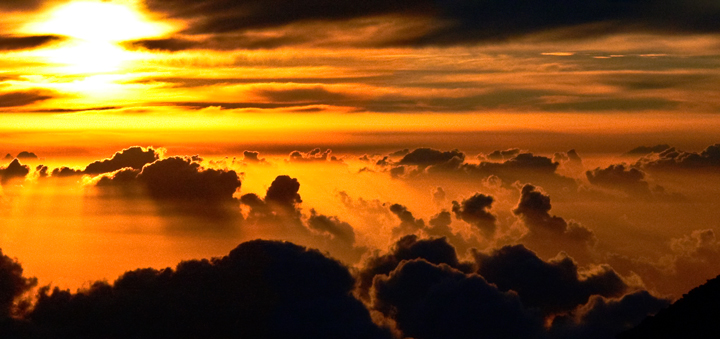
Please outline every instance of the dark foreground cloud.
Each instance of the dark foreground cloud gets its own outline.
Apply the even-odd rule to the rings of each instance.
[[[555,31],[554,38],[577,38],[621,32],[712,33],[720,31],[720,24],[716,19],[720,13],[720,5],[714,2],[699,0],[646,1],[642,0],[614,1],[595,0],[570,2],[561,0],[527,2],[521,0],[461,1],[399,0],[385,1],[371,0],[360,3],[348,0],[337,1],[317,0],[290,1],[284,0],[261,1],[257,0],[239,2],[230,0],[177,1],[145,0],[147,7],[151,10],[164,13],[169,17],[190,20],[190,25],[182,33],[194,35],[221,33],[234,33],[282,27],[293,24],[313,22],[340,23],[347,20],[383,16],[391,16],[421,19],[431,22],[424,31],[406,31],[384,43],[399,45],[439,45],[462,44],[502,40],[535,33]]]
[[[125,273],[112,284],[97,281],[88,289],[73,293],[68,291],[43,289],[29,318],[37,335],[49,338],[264,338],[390,338],[389,332],[380,328],[372,322],[369,312],[352,294],[354,280],[346,267],[314,250],[283,242],[256,240],[241,244],[224,257],[207,260],[182,261],[175,269],[141,269]]]
[[[422,239],[415,235],[407,235],[397,241],[392,247],[388,253],[381,255],[375,255],[367,259],[362,269],[358,273],[358,294],[365,299],[369,298],[369,293],[375,276],[380,275],[386,275],[396,269],[400,263],[404,260],[422,259],[435,264],[444,264],[457,269],[468,272],[472,270],[470,264],[466,263],[461,263],[453,246],[449,244],[445,238],[440,238]]]
[[[25,36],[4,36],[0,35],[0,51],[5,51],[24,50],[37,48],[42,46],[61,41],[65,38],[53,35]],[[2,9],[3,5],[0,5],[0,9]]]
[[[394,320],[405,336],[419,339],[444,338],[543,338],[543,334],[541,318],[523,307],[517,295],[511,292],[502,292],[478,275],[464,273],[444,264],[437,265],[421,259],[404,261],[389,275],[376,278],[373,285],[373,307]]]
[[[546,262],[541,259],[534,253],[521,245],[503,247],[488,254],[480,253],[476,254],[477,263],[479,268],[477,272],[490,282],[494,284],[502,291],[516,291],[525,306],[532,308],[537,308],[544,314],[559,314],[573,310],[578,306],[587,303],[591,296],[596,295],[607,297],[615,297],[620,296],[626,291],[628,287],[618,274],[609,267],[603,267],[595,271],[582,273],[575,262],[569,257],[556,258]]]
[[[693,289],[669,307],[646,319],[635,328],[619,335],[617,339],[684,338],[715,338],[720,336],[720,327],[717,320],[720,315],[720,277],[716,277],[703,285]]]
[[[590,301],[579,309],[574,315],[558,317],[554,319],[550,332],[553,338],[562,339],[572,339],[576,338],[593,339],[614,338],[617,334],[630,329],[639,324],[649,315],[658,313],[669,305],[669,300],[655,297],[646,291],[639,291],[616,299],[608,299],[597,296],[592,297]],[[652,338],[662,338],[662,336],[655,336]],[[688,334],[685,337],[696,337]]]

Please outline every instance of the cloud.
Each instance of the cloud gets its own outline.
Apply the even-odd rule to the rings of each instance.
[[[12,36],[0,35],[0,51],[7,51],[26,50],[33,49],[54,43],[64,40],[65,38],[60,36],[52,35],[26,36]]]
[[[405,206],[398,204],[394,204],[390,206],[389,210],[399,218],[401,222],[397,227],[393,228],[392,233],[394,237],[410,234],[414,233],[424,228],[426,223],[421,219],[415,219],[412,213]]]
[[[668,170],[679,169],[700,170],[711,169],[720,167],[720,144],[715,144],[708,147],[700,153],[679,151],[674,148],[669,148],[659,153],[653,153],[639,159],[633,166],[641,168],[649,171],[656,170]]]
[[[291,152],[287,160],[285,161],[292,162],[311,162],[320,161],[324,162],[328,161],[336,163],[342,163],[343,160],[331,155],[332,150],[328,149],[324,152],[321,151],[320,148],[315,148],[309,152],[305,152],[295,151]]]
[[[660,144],[653,146],[640,146],[633,149],[623,154],[625,156],[632,156],[643,155],[641,156],[647,155],[651,153],[660,153],[671,148],[668,144]]]
[[[20,163],[18,159],[14,159],[9,165],[3,168],[0,168],[0,183],[5,184],[15,179],[24,179],[30,171],[29,167]]]
[[[586,172],[586,177],[591,184],[612,189],[617,189],[628,193],[632,195],[641,196],[650,196],[652,193],[650,185],[645,179],[646,176],[644,172],[636,168],[627,167],[623,164],[611,165],[604,169],[598,168]]]
[[[10,317],[15,316],[25,308],[29,306],[26,301],[20,299],[28,292],[37,285],[37,278],[27,278],[23,276],[23,269],[16,259],[13,259],[7,256],[0,249],[0,329],[8,321]]]
[[[369,292],[373,283],[373,279],[378,275],[387,275],[398,267],[399,263],[405,260],[422,259],[435,264],[444,264],[468,272],[472,269],[470,264],[460,262],[453,246],[449,244],[445,238],[440,238],[422,239],[415,235],[406,235],[397,241],[390,249],[388,253],[381,255],[377,254],[367,259],[362,268],[358,273],[358,282],[357,291],[359,295],[365,299],[369,299]]]
[[[243,152],[243,161],[249,163],[261,163],[265,162],[265,158],[259,158],[259,152],[249,151],[247,151],[247,150]]]
[[[329,234],[334,239],[352,245],[355,243],[355,232],[351,225],[345,222],[341,221],[336,217],[332,216],[327,216],[319,214],[313,209],[311,209],[311,215],[308,221],[309,228],[316,231]]]
[[[4,93],[0,94],[0,108],[5,108],[18,107],[30,105],[38,102],[48,100],[56,97],[55,94],[46,90],[31,90],[29,91],[20,91]]]
[[[465,154],[457,150],[455,150],[444,152],[428,148],[418,148],[404,156],[398,163],[400,165],[411,165],[423,168],[433,165],[437,165],[446,163],[454,158],[459,158],[461,161],[465,159]]]
[[[587,302],[591,296],[596,295],[607,297],[615,297],[620,296],[627,290],[628,286],[617,273],[608,266],[601,266],[596,271],[580,272],[578,266],[571,258],[564,256],[552,259],[546,262],[541,259],[533,252],[521,245],[506,246],[487,254],[477,252],[476,257],[478,268],[477,272],[489,282],[497,285],[500,290],[505,291],[511,290],[517,292],[524,305],[531,308],[537,308],[547,315],[568,312]]]
[[[598,296],[593,296],[588,303],[577,310],[574,315],[558,317],[554,319],[550,331],[554,339],[572,339],[576,338],[595,339],[615,338],[619,333],[628,330],[641,323],[644,319],[657,313],[671,304],[669,300],[656,297],[645,291],[638,291],[620,298],[608,299]],[[658,338],[663,336],[653,336]]]
[[[456,217],[474,226],[484,233],[486,236],[491,237],[494,235],[496,227],[496,216],[488,211],[494,201],[493,197],[478,193],[476,194],[460,203],[456,201],[451,202],[453,205],[452,210]]]
[[[389,332],[374,324],[367,309],[351,295],[354,280],[348,269],[338,262],[323,256],[320,252],[285,242],[256,240],[242,243],[223,258],[183,261],[174,269],[142,269],[126,272],[112,284],[97,281],[88,289],[73,293],[68,291],[43,289],[30,318],[38,334],[49,337],[106,337],[110,338],[149,337],[176,338],[183,337],[206,338],[246,337],[283,338],[292,337],[315,338],[390,338]]]
[[[94,175],[116,171],[125,168],[132,168],[137,170],[141,169],[144,165],[151,163],[159,159],[162,152],[151,147],[145,148],[137,146],[134,146],[115,153],[111,158],[100,161],[96,161],[88,165],[83,172],[90,175]]]
[[[655,315],[644,320],[636,327],[619,335],[617,339],[662,338],[677,338],[681,337],[692,338],[715,337],[720,334],[716,319],[720,314],[718,306],[718,290],[720,290],[720,277],[716,277],[693,289],[666,309],[662,310]]]
[[[314,86],[310,87],[289,89],[258,89],[254,91],[254,94],[259,96],[272,103],[292,103],[298,105],[333,104],[337,104],[350,99],[347,95],[340,93],[332,92],[320,86]]]
[[[464,273],[444,264],[437,265],[421,259],[417,259],[403,262],[387,276],[378,276],[373,283],[373,308],[392,318],[406,337],[424,338],[540,338],[543,330],[541,318],[524,308],[516,294],[509,292],[502,292],[478,275]]]
[[[520,199],[516,207],[512,212],[522,220],[528,231],[520,241],[529,243],[532,248],[545,254],[557,253],[558,248],[552,246],[559,246],[564,250],[571,251],[573,255],[581,256],[586,255],[589,248],[595,245],[597,240],[593,231],[575,222],[567,222],[563,218],[548,214],[551,208],[550,197],[537,190],[535,186],[527,184],[522,187]]]
[[[501,161],[508,160],[515,157],[519,154],[520,154],[521,150],[517,148],[512,148],[514,149],[509,149],[502,151],[500,150],[496,150],[486,155],[484,158],[495,161]]]
[[[7,0],[0,2],[0,10],[8,12],[19,11],[27,11],[34,10],[40,7],[45,1],[43,0]]]
[[[622,32],[695,33],[711,33],[720,31],[720,26],[715,19],[720,13],[720,6],[714,3],[700,0],[687,1],[675,0],[660,3],[635,0],[619,2],[606,1],[574,2],[570,3],[557,0],[529,3],[518,0],[505,1],[497,0],[479,2],[467,1],[452,1],[438,2],[426,0],[417,1],[399,0],[387,1],[371,0],[359,5],[355,2],[346,0],[329,3],[323,0],[305,0],[292,3],[280,0],[266,1],[257,0],[240,2],[228,0],[178,1],[145,0],[146,5],[150,10],[163,13],[171,18],[188,20],[189,26],[181,33],[193,35],[248,32],[266,29],[276,29],[299,23],[316,22],[334,23],[339,26],[348,20],[377,17],[399,17],[430,22],[424,31],[412,30],[401,31],[384,43],[390,45],[440,45],[471,44],[492,41],[500,41],[534,34],[550,32],[544,39],[574,39]]]

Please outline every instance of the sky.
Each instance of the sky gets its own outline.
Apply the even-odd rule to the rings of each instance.
[[[185,323],[168,320],[165,327],[138,326],[138,333],[127,333],[121,320],[103,329],[73,300],[87,296],[97,301],[124,304],[122,292],[176,286],[196,300],[177,299],[172,293],[154,301],[158,305],[216,303],[218,296],[191,292],[216,288],[212,281],[233,281],[262,296],[254,299],[228,288],[226,298],[248,300],[247,309],[223,304],[214,310],[214,336],[282,336],[300,331],[288,320],[311,308],[323,322],[309,337],[347,337],[325,307],[347,308],[357,323],[342,330],[362,338],[526,337],[531,338],[612,338],[720,273],[720,139],[720,3],[706,0],[479,1],[213,0],[13,0],[0,2],[0,276],[15,282],[0,294],[0,325],[9,316],[19,334],[123,337],[159,333],[176,338],[183,325],[207,322],[200,314]],[[249,332],[233,332],[225,315],[259,307],[270,310],[247,324]],[[309,274],[328,274],[325,290],[305,280]],[[297,291],[286,292],[286,275],[304,281]],[[313,294],[328,303],[307,305],[295,298]],[[479,299],[474,305],[442,302],[469,295]],[[63,312],[73,314],[78,324],[60,327]],[[265,272],[273,277],[258,283],[250,272]],[[453,320],[426,325],[440,312]],[[504,320],[496,321],[475,304],[484,305]],[[127,320],[125,308],[108,317]],[[299,264],[295,271],[274,261]]]

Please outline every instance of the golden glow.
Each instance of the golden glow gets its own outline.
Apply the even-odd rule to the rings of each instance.
[[[52,11],[49,20],[31,25],[30,30],[36,33],[49,33],[63,35],[90,42],[114,42],[137,39],[158,35],[163,32],[163,27],[145,20],[131,5],[106,2],[90,1],[80,1],[66,4]]]
[[[168,26],[148,21],[136,10],[132,3],[116,3],[93,1],[82,1],[69,3],[53,9],[45,21],[30,24],[26,27],[25,31],[31,34],[50,34],[66,36],[72,39],[56,48],[41,50],[33,53],[51,63],[62,65],[58,72],[68,74],[81,74],[114,72],[120,70],[126,62],[139,58],[136,53],[129,52],[118,46],[118,42],[156,36],[168,30]]]

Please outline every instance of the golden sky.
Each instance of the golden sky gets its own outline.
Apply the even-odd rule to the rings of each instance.
[[[44,306],[49,317],[65,315],[63,300],[128,286],[126,280],[143,275],[130,294],[103,294],[93,301],[142,293],[147,282],[166,278],[193,289],[193,265],[220,272],[259,252],[329,263],[347,284],[327,300],[348,300],[372,329],[393,337],[435,338],[414,326],[424,322],[399,316],[404,306],[394,297],[429,279],[403,280],[411,269],[446,278],[438,289],[455,296],[454,283],[493,292],[492,298],[513,306],[508,317],[524,324],[509,331],[528,328],[540,338],[611,338],[720,272],[720,91],[720,2],[703,0],[543,1],[507,0],[0,0],[0,280],[8,269],[18,288],[6,293],[0,285],[0,325],[17,323],[36,333],[62,333],[64,321],[42,323]],[[468,331],[477,329],[471,310],[455,310],[444,295],[432,311],[471,320]],[[118,315],[118,328],[97,329],[102,337],[128,337],[122,322],[144,312]],[[181,261],[226,256],[222,260],[185,262],[175,269],[131,271],[141,267],[170,268]],[[317,253],[283,243],[251,241],[258,238],[291,242],[321,250]],[[69,326],[81,332],[100,323]],[[408,303],[428,297],[411,294]]]
[[[237,3],[232,1],[172,2],[131,0],[103,1],[37,1],[7,2],[1,6],[0,70],[0,107],[3,130],[11,132],[75,130],[173,131],[208,130],[228,132],[215,134],[215,141],[231,141],[230,134],[288,131],[311,133],[375,132],[548,131],[563,133],[637,134],[695,131],[701,141],[677,140],[695,148],[711,142],[707,136],[718,132],[718,39],[715,22],[707,22],[719,9],[708,3],[680,5],[688,16],[668,18],[665,13],[676,8],[660,6],[656,13],[646,13],[642,3],[629,6],[623,14],[614,13],[612,4],[555,10],[540,5],[534,10],[513,10],[512,4],[464,9],[480,17],[465,16],[457,3],[381,1],[354,6],[347,2],[322,7],[322,1],[288,7],[264,1]]]

